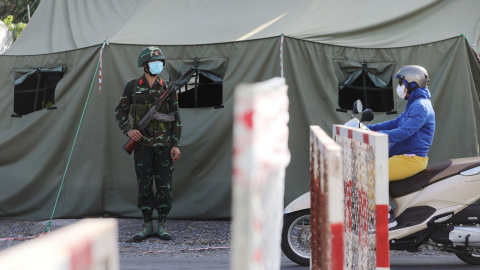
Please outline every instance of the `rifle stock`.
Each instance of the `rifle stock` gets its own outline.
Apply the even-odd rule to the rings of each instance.
[[[129,139],[122,147],[130,156],[133,151],[136,145],[137,141],[134,140],[130,138]]]

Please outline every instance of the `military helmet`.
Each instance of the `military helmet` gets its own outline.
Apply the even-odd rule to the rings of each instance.
[[[138,67],[142,67],[146,62],[158,60],[165,62],[165,58],[162,51],[157,47],[146,47],[141,50],[138,57],[138,62],[137,60]]]
[[[394,77],[395,78],[407,81],[409,85],[411,82],[415,82],[420,88],[425,88],[429,79],[428,74],[426,69],[420,66],[416,65],[406,65],[399,69],[398,71]]]

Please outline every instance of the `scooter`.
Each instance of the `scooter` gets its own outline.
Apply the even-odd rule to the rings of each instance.
[[[436,250],[454,253],[460,260],[473,265],[480,265],[480,157],[472,157],[470,158],[452,159],[428,166],[424,171],[406,179],[389,183],[389,192],[391,197],[396,205],[394,216],[398,224],[394,227],[389,229],[389,238],[390,250],[400,250],[412,252],[420,252],[428,250]],[[310,192],[307,192],[288,204],[284,211],[284,222],[282,234],[282,250],[287,257],[294,262],[301,265],[309,265],[310,259]],[[346,125],[367,129],[362,123],[373,120],[373,113],[367,109],[362,111],[361,105],[355,103],[352,118]],[[360,121],[353,116],[361,111],[363,116]]]

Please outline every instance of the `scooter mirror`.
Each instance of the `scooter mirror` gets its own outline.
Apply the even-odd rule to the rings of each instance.
[[[353,113],[354,115],[359,113],[363,111],[363,105],[360,99],[356,101],[355,100],[353,107]]]
[[[374,115],[371,109],[365,109],[362,113],[361,119],[360,122],[369,122],[373,120],[374,119]]]

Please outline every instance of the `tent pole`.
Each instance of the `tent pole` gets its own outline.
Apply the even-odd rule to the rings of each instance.
[[[363,87],[363,91],[365,104],[365,108],[369,108],[368,103],[367,97],[366,80],[366,74],[368,71],[367,64],[365,60],[362,63],[362,71]]]

